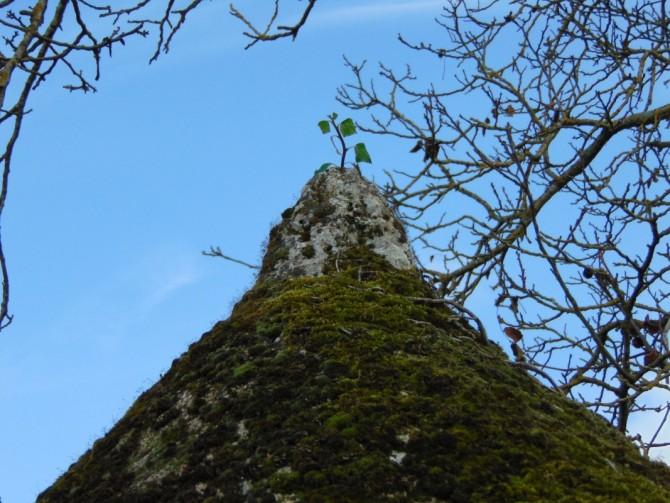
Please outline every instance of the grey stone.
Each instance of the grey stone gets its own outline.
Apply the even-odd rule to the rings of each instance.
[[[350,248],[363,245],[383,257],[394,267],[402,270],[416,268],[416,261],[403,226],[376,186],[361,175],[357,169],[332,168],[314,176],[305,186],[296,205],[284,212],[282,222],[272,230],[261,273],[262,279],[283,279],[294,276],[319,276],[323,274],[324,264]]]

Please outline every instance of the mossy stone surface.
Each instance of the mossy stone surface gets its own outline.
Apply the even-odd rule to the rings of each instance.
[[[290,277],[322,275],[327,261],[353,247],[364,246],[371,248],[396,268],[404,270],[416,270],[416,262],[404,228],[395,211],[390,208],[378,187],[363,177],[357,169],[346,169],[334,168],[315,175],[305,186],[295,206],[283,212],[281,222],[271,230],[260,272],[260,279],[282,280]]]
[[[140,397],[116,426],[37,499],[41,502],[360,502],[670,502],[670,468],[645,460],[625,438],[588,410],[546,389],[513,364],[495,344],[484,344],[446,307],[411,299],[434,295],[415,271],[397,271],[373,253],[361,248],[332,262],[324,276],[260,282],[240,300],[229,319],[218,324],[174,363],[166,376]]]

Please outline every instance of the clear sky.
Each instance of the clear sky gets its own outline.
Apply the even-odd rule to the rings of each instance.
[[[182,352],[220,319],[226,318],[237,299],[254,283],[253,271],[229,262],[200,256],[200,251],[217,244],[228,254],[250,262],[260,262],[263,241],[284,208],[293,205],[303,185],[323,162],[337,160],[328,140],[315,125],[331,111],[347,114],[334,100],[336,87],[350,79],[341,56],[375,65],[379,60],[399,67],[414,56],[395,40],[399,32],[418,40],[442,32],[431,20],[439,13],[442,0],[340,0],[318,3],[313,17],[294,43],[286,40],[245,50],[241,25],[227,15],[227,2],[203,2],[174,41],[171,53],[149,66],[154,41],[137,40],[104,62],[98,94],[70,94],[59,87],[65,82],[52,79],[32,96],[23,134],[16,151],[2,231],[11,274],[13,325],[0,334],[0,492],[1,503],[27,503],[45,488],[118,420],[142,391],[151,386]],[[366,173],[383,181],[382,169],[415,168],[420,159],[407,153],[411,145],[363,136],[375,163]],[[239,1],[240,9],[257,2]]]

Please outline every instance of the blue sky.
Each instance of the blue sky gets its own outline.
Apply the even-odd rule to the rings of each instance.
[[[375,65],[379,60],[401,67],[412,55],[398,45],[396,33],[425,38],[443,33],[430,20],[439,13],[441,1],[341,1],[320,3],[296,42],[284,41],[243,50],[242,27],[227,15],[227,2],[204,2],[174,41],[171,53],[148,66],[153,47],[151,41],[136,41],[105,61],[98,94],[70,94],[58,87],[64,82],[53,79],[32,95],[29,115],[16,154],[2,233],[11,271],[13,325],[0,335],[0,497],[3,503],[29,503],[119,419],[140,393],[155,382],[177,356],[219,320],[227,317],[234,302],[254,283],[253,271],[232,263],[200,256],[200,251],[217,244],[228,254],[250,262],[260,262],[263,241],[284,208],[293,205],[300,189],[322,163],[337,159],[330,144],[315,125],[331,111],[347,114],[334,100],[336,87],[350,79],[341,56]],[[364,136],[374,162],[367,175],[383,180],[382,169],[414,168],[419,160],[406,152],[412,145]],[[489,310],[493,299],[481,295],[481,304]],[[254,2],[238,2],[241,9]]]
[[[336,87],[350,77],[341,59],[403,62],[395,35],[423,31],[439,11],[440,1],[393,1],[361,2],[343,1],[318,6],[315,17],[294,44],[287,40],[243,50],[242,26],[227,15],[227,2],[203,2],[175,41],[171,53],[148,66],[153,44],[139,39],[106,60],[96,94],[70,94],[59,87],[66,82],[55,78],[31,96],[31,108],[15,158],[3,228],[5,246],[11,271],[13,325],[0,336],[0,497],[3,503],[29,503],[121,417],[141,391],[152,385],[189,344],[230,312],[232,305],[254,282],[252,270],[199,255],[210,245],[220,245],[228,254],[259,263],[264,239],[285,208],[293,204],[303,185],[323,162],[336,160],[330,144],[320,133],[315,123],[332,111],[344,112],[334,100]],[[381,149],[381,143],[365,137],[375,161],[370,176],[393,167],[405,145]]]

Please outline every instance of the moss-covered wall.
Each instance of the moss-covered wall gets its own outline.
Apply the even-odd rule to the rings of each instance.
[[[371,252],[359,250],[332,263],[326,276],[260,283],[245,295],[227,321],[218,324],[178,360],[159,383],[142,395],[117,425],[38,498],[40,502],[322,502],[386,501],[407,502],[670,502],[670,469],[642,459],[632,445],[596,415],[544,388],[511,363],[496,345],[479,343],[446,307],[408,299],[433,295],[416,273],[397,271]]]

